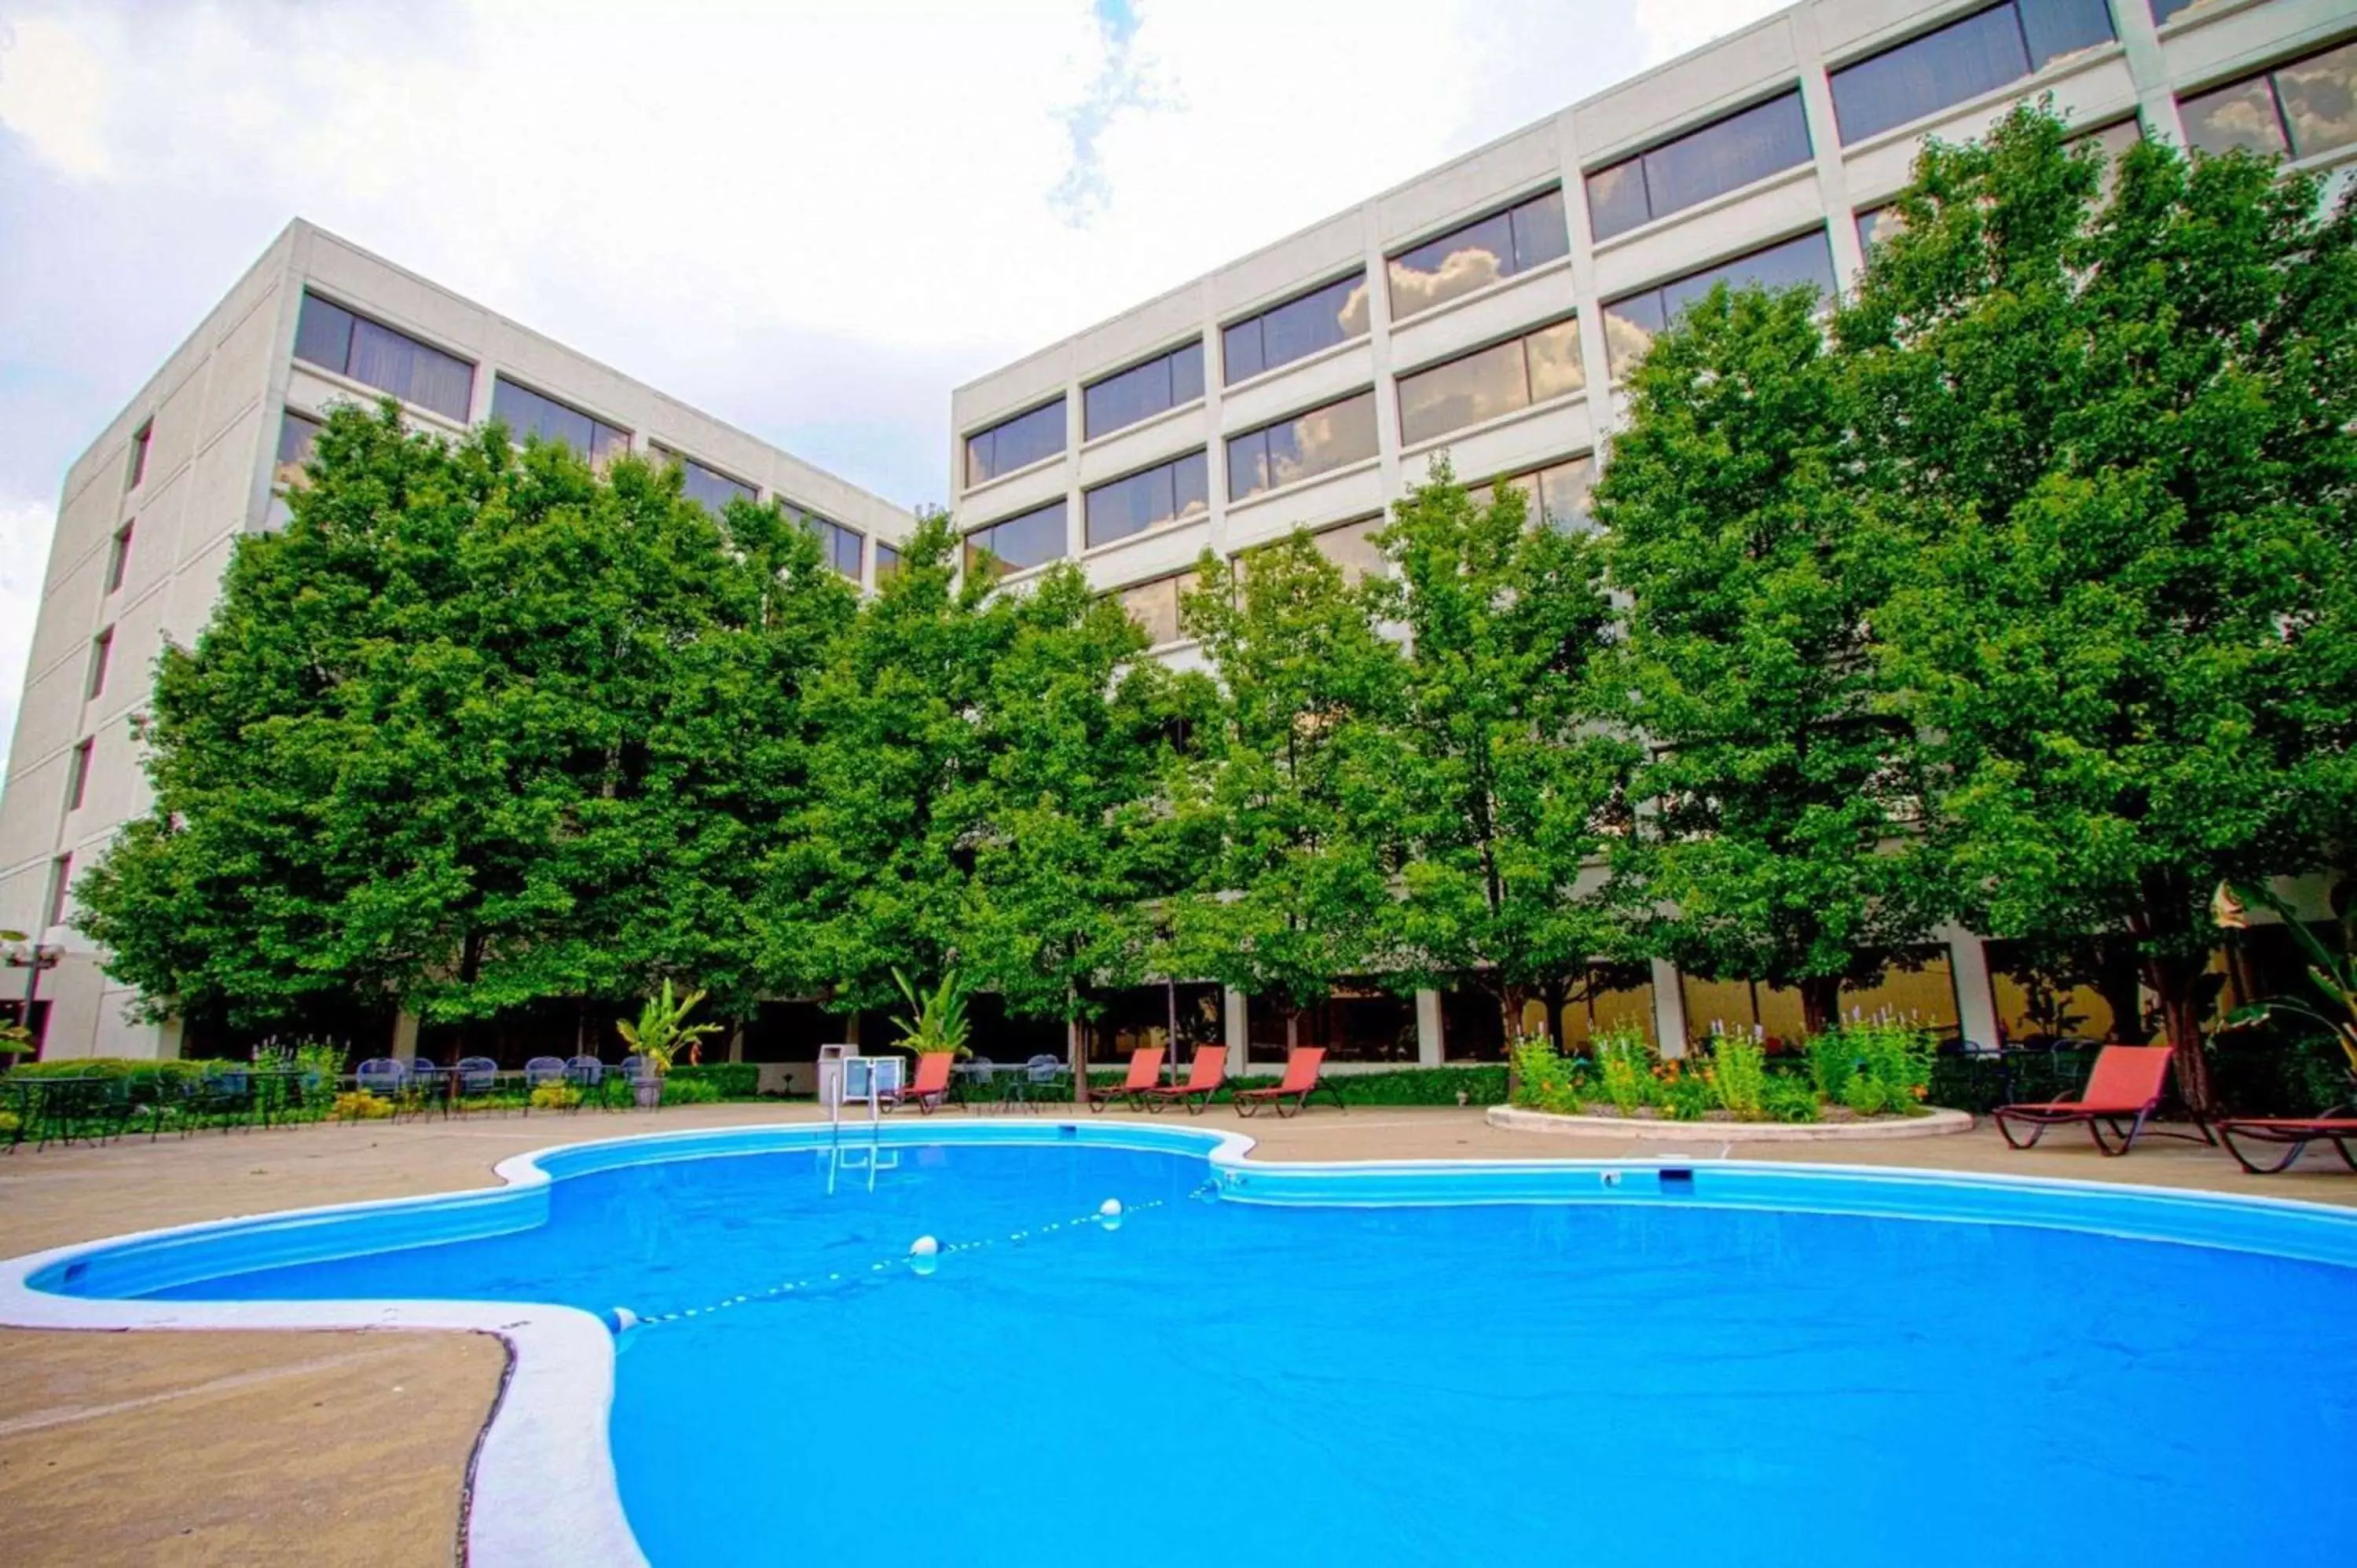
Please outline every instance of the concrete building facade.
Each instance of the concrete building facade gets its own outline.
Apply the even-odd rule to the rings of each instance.
[[[1924,138],[1972,138],[2019,102],[2042,98],[2115,153],[2141,134],[2211,149],[2252,145],[2344,185],[2357,163],[2357,12],[2340,0],[1810,0],[1541,121],[955,390],[950,481],[959,527],[1011,585],[1054,559],[1077,559],[1097,588],[1121,596],[1175,663],[1199,659],[1178,625],[1177,592],[1203,550],[1226,557],[1302,529],[1350,572],[1382,569],[1369,537],[1387,509],[1446,455],[1460,479],[1521,482],[1537,510],[1574,527],[1622,411],[1619,374],[1680,306],[1717,282],[1815,283],[1831,295],[1861,269],[1882,209],[1904,189]],[[1968,1040],[1995,1042],[2005,998],[1983,941],[1957,929],[1915,971],[1859,1003],[1934,1012]],[[1620,1009],[1642,1008],[1670,1051],[1717,1023],[1778,1028],[1780,1004],[1742,984],[1704,983],[1656,963],[1649,984],[1621,986]],[[1440,996],[1415,1004],[1417,1058],[1455,1057]],[[1227,1035],[1241,1048],[1251,1033],[1241,998],[1229,998]]]
[[[282,520],[284,488],[297,475],[316,422],[332,405],[396,395],[416,427],[457,434],[495,415],[601,456],[621,446],[681,462],[690,492],[716,504],[734,493],[786,499],[819,531],[838,569],[866,585],[914,520],[896,506],[299,220],[289,226],[67,473],[0,809],[0,928],[26,933],[54,959],[39,977],[45,1057],[178,1055],[178,1026],[134,1022],[125,1013],[132,995],[106,980],[89,941],[70,929],[72,881],[122,826],[151,805],[132,724],[149,696],[149,671],[166,643],[189,644],[209,619],[235,538]],[[0,972],[13,996],[29,975],[22,964]]]

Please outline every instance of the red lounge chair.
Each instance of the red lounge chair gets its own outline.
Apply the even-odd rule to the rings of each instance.
[[[1239,1115],[1251,1116],[1263,1103],[1273,1103],[1281,1118],[1305,1110],[1310,1095],[1322,1090],[1331,1096],[1338,1108],[1347,1110],[1337,1090],[1321,1077],[1320,1069],[1327,1051],[1322,1047],[1297,1047],[1289,1053],[1283,1079],[1275,1086],[1234,1090],[1232,1098]],[[1290,1098],[1294,1107],[1287,1111],[1286,1101]]]
[[[1192,1113],[1199,1113],[1224,1081],[1225,1046],[1206,1046],[1197,1047],[1190,1061],[1188,1079],[1181,1085],[1155,1085],[1141,1091],[1141,1100],[1149,1112],[1165,1103],[1177,1102]]]
[[[2112,1045],[2103,1047],[2081,1100],[1999,1106],[1992,1114],[2009,1146],[2019,1149],[2032,1147],[2050,1126],[2084,1122],[2102,1153],[2115,1156],[2126,1153],[2158,1107],[2165,1090],[2171,1047]],[[2026,1140],[2016,1138],[2016,1122],[2031,1128]],[[2106,1137],[2105,1128],[2119,1144],[2115,1148]]]
[[[2357,1108],[2343,1106],[2314,1118],[2222,1118],[2214,1124],[2229,1153],[2251,1174],[2277,1174],[2294,1165],[2311,1142],[2330,1141],[2348,1167],[2357,1171],[2357,1154],[2352,1154],[2352,1140],[2357,1140]],[[2249,1142],[2287,1145],[2287,1151],[2274,1165],[2256,1165],[2234,1142],[2238,1135]]]
[[[913,1080],[882,1097],[883,1109],[889,1110],[904,1103],[914,1103],[922,1114],[927,1114],[945,1102],[949,1094],[952,1070],[955,1058],[951,1052],[920,1054]]]
[[[1143,1095],[1157,1087],[1165,1053],[1161,1047],[1138,1049],[1130,1056],[1126,1079],[1119,1085],[1112,1088],[1086,1087],[1082,1092],[1092,1112],[1102,1110],[1105,1104],[1116,1101],[1126,1101],[1134,1110],[1139,1103]]]

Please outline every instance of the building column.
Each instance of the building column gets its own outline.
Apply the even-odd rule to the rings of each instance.
[[[405,1061],[415,1056],[421,1021],[417,1015],[404,1010],[397,1015],[393,1037],[392,1055]]]
[[[1415,1012],[1419,1066],[1438,1067],[1445,1059],[1445,1036],[1441,995],[1437,990],[1420,989],[1415,993]]]
[[[1686,1055],[1687,1026],[1679,972],[1666,961],[1655,959],[1651,963],[1656,1038],[1660,1055],[1666,1059],[1677,1059]]]
[[[1945,939],[1950,952],[1953,983],[1958,1006],[1959,1032],[1970,1049],[1993,1052],[1999,1047],[1998,1026],[1986,945],[1980,937],[1959,927],[1951,928]]]
[[[1249,1063],[1248,997],[1242,991],[1230,987],[1223,990],[1223,1017],[1231,1073],[1240,1073]]]

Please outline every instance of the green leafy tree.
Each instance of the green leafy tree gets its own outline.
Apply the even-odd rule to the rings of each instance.
[[[732,527],[682,496],[677,478],[626,459],[606,478],[559,446],[517,452],[496,425],[457,442],[406,432],[392,405],[329,418],[285,531],[240,540],[215,616],[192,650],[165,652],[145,733],[155,809],[128,828],[81,886],[84,929],[111,950],[111,972],[140,987],[152,1012],[201,1009],[238,1025],[277,1025],[332,998],[390,1002],[434,1022],[467,1023],[539,998],[628,996],[671,972],[714,967],[726,994],[750,1001],[749,950],[714,917],[749,891],[751,868],[719,847],[760,832],[782,779],[765,736],[779,709],[731,693],[809,656],[850,597],[763,508],[738,508]],[[752,648],[764,650],[766,675],[738,669]],[[724,710],[735,747],[710,746]]]
[[[1997,936],[2105,935],[2129,941],[2178,1054],[2180,1090],[2197,1108],[2210,1099],[2201,1048],[2210,889],[2331,865],[2352,839],[2352,736],[2357,736],[2357,225],[2347,204],[2324,211],[2318,181],[2247,157],[2188,157],[2163,143],[2132,148],[2106,200],[2094,150],[2072,150],[2051,113],[2024,108],[1976,145],[1927,147],[1897,237],[1883,245],[1835,330],[1855,378],[1863,446],[1910,530],[1909,568],[1875,619],[1901,711],[1929,740],[1935,789],[1932,846],[1975,922]]]
[[[1094,990],[1140,983],[1151,961],[1159,900],[1184,880],[1163,793],[1171,761],[1174,682],[1168,670],[1146,656],[1146,638],[1114,598],[1093,596],[1081,571],[1067,562],[1016,595],[1001,595],[990,608],[1006,628],[989,640],[994,658],[978,678],[974,721],[984,763],[969,831],[974,860],[959,919],[957,950],[977,983],[996,992],[1009,1012],[1076,1022],[1097,1012]]]
[[[1872,614],[1889,588],[1894,559],[1853,461],[1842,369],[1824,353],[1814,290],[1730,293],[1721,286],[1659,337],[1630,379],[1631,417],[1594,497],[1595,514],[1607,529],[1610,583],[1631,598],[1615,683],[1628,694],[1627,720],[1654,750],[1634,787],[1646,813],[1619,855],[1619,875],[1637,935],[1650,951],[1708,977],[1742,977],[1797,989],[1813,1035],[1836,1016],[1840,985],[1878,971],[1883,952],[1922,939],[1940,910],[1913,838],[1921,799],[1915,736],[1889,708],[1889,693],[1871,654]]]
[[[1396,843],[1400,897],[1386,911],[1401,964],[1395,982],[1441,987],[1465,980],[1489,988],[1498,1002],[1508,1038],[1520,1036],[1525,1002],[1544,1001],[1550,1036],[1559,1036],[1562,1007],[1600,959],[1620,948],[1620,925],[1600,895],[1598,867],[1629,822],[1624,788],[1636,750],[1598,725],[1593,680],[1614,613],[1601,585],[1601,549],[1591,535],[1530,524],[1522,493],[1501,486],[1486,500],[1470,495],[1444,464],[1395,508],[1381,541],[1397,575],[1371,585],[1376,614],[1410,632],[1389,766],[1375,773],[1377,810],[1364,834]]]
[[[1232,568],[1207,554],[1181,607],[1184,624],[1206,651],[1223,698],[1204,730],[1196,765],[1175,772],[1170,800],[1175,832],[1203,847],[1196,886],[1170,903],[1165,972],[1205,975],[1286,1009],[1288,1038],[1297,1036],[1299,1008],[1329,994],[1335,977],[1390,965],[1383,940],[1392,892],[1384,846],[1365,832],[1385,788],[1380,776],[1398,754],[1393,740],[1406,672],[1400,650],[1379,632],[1367,600],[1305,534],[1257,548]]]
[[[956,537],[943,513],[925,516],[903,547],[901,568],[859,612],[810,686],[809,795],[768,860],[753,921],[762,937],[765,972],[782,993],[821,995],[839,1010],[889,1007],[899,995],[895,969],[926,981],[948,972],[955,958],[989,779],[980,716],[996,655],[1014,627],[1010,616],[992,607],[990,579],[955,572]]]

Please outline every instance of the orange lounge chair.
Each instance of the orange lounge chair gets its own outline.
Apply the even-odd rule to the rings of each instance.
[[[1175,1102],[1198,1114],[1224,1082],[1225,1046],[1199,1046],[1190,1059],[1189,1076],[1183,1085],[1155,1085],[1141,1091],[1141,1101],[1149,1112],[1157,1110],[1162,1104]]]
[[[2214,1124],[2229,1153],[2251,1174],[2277,1174],[2287,1169],[2298,1159],[2311,1142],[2330,1142],[2351,1170],[2357,1170],[2357,1154],[2352,1154],[2352,1140],[2357,1140],[2357,1107],[2335,1107],[2320,1116],[2309,1118],[2224,1118]],[[2287,1145],[2287,1151],[2275,1163],[2265,1166],[2254,1162],[2235,1142],[2238,1135],[2247,1142]]]
[[[913,1080],[882,1097],[882,1107],[888,1111],[904,1103],[914,1103],[923,1115],[945,1103],[949,1094],[952,1071],[955,1058],[951,1052],[920,1054]]]
[[[1322,1047],[1297,1047],[1289,1053],[1282,1080],[1275,1086],[1234,1090],[1232,1098],[1239,1115],[1252,1116],[1263,1103],[1274,1104],[1281,1118],[1305,1110],[1310,1095],[1321,1090],[1332,1097],[1338,1108],[1347,1110],[1338,1090],[1322,1079],[1320,1069],[1327,1051]],[[1290,1098],[1294,1107],[1287,1111],[1286,1101]]]
[[[2110,1045],[2102,1047],[2081,1100],[1999,1106],[1992,1114],[2007,1144],[2019,1150],[2034,1146],[2049,1127],[2084,1122],[2101,1152],[2109,1156],[2126,1153],[2157,1109],[2165,1091],[2171,1047]],[[2027,1140],[2016,1137],[2017,1122],[2030,1128]],[[2118,1146],[2106,1138],[2105,1128]]]
[[[1084,1097],[1092,1112],[1101,1111],[1106,1103],[1125,1100],[1135,1110],[1145,1093],[1157,1088],[1165,1052],[1161,1047],[1135,1049],[1130,1057],[1126,1077],[1120,1085],[1109,1088],[1088,1086],[1083,1089]]]

